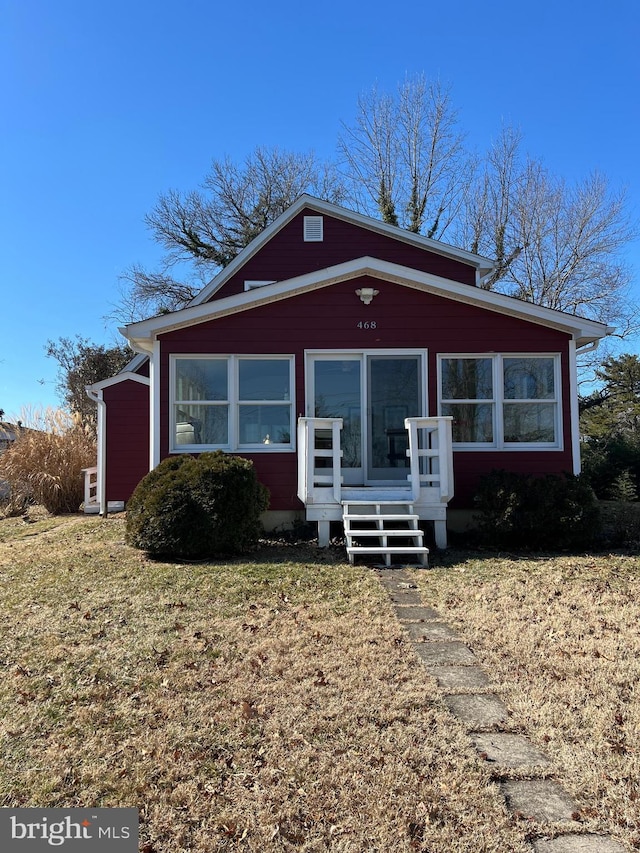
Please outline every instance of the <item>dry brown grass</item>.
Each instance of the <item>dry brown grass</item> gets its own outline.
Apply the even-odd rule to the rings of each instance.
[[[510,728],[524,732],[552,758],[558,779],[577,801],[585,830],[608,832],[634,849],[640,846],[640,557],[623,555],[533,557],[529,558],[476,557],[450,554],[439,568],[415,575],[425,602],[437,607],[450,624],[458,630],[491,675],[496,690],[511,711]]]
[[[467,853],[524,853],[532,825],[508,815],[490,770],[476,755],[462,726],[445,710],[440,693],[416,657],[373,573],[343,564],[341,553],[268,545],[250,562],[186,564],[152,562],[125,545],[123,518],[55,518],[40,512],[29,524],[18,518],[0,521],[0,580],[4,592],[0,647],[3,676],[0,682],[0,806],[134,806],[141,811],[141,839],[158,853],[226,851],[293,851]],[[639,771],[640,559],[626,556],[512,559],[451,554],[441,566],[415,575],[425,603],[434,605],[471,645],[512,713],[508,727],[525,733],[551,756],[558,779],[578,800],[584,830],[610,833],[633,848],[640,845]]]
[[[3,675],[0,685],[1,724],[0,806],[136,806],[141,812],[141,836],[149,851],[355,851],[439,851],[523,853],[526,827],[508,816],[498,792],[459,724],[445,710],[442,699],[393,616],[389,601],[372,572],[343,564],[335,553],[269,546],[249,562],[184,565],[151,562],[125,545],[123,519],[41,517],[30,525],[17,518],[0,522],[0,581],[5,592],[0,647]]]

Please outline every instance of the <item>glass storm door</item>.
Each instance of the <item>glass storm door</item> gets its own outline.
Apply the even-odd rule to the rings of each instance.
[[[331,356],[314,356],[312,360],[312,383],[310,415],[318,417],[339,417],[343,419],[343,429],[341,434],[343,479],[345,485],[383,484],[395,481],[406,481],[409,463],[405,453],[408,446],[404,418],[423,415],[423,363],[420,355],[398,355],[350,354]]]
[[[406,453],[408,446],[408,434],[404,424],[405,418],[422,414],[420,370],[420,356],[372,356],[367,357],[368,397],[367,422],[367,482],[373,484],[393,480],[406,481],[409,465]]]
[[[343,357],[315,357],[313,361],[313,411],[309,414],[316,417],[339,417],[343,419],[343,428],[341,434],[343,481],[345,485],[363,484],[362,439],[362,359],[358,356],[345,356]]]

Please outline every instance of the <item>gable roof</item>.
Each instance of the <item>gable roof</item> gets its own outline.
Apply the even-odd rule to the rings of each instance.
[[[335,218],[422,249],[473,266],[476,271],[476,284],[480,284],[496,267],[491,260],[470,252],[383,222],[347,209],[335,204],[304,194],[297,199],[289,208],[268,226],[222,270],[191,300],[188,307],[206,302],[252,257],[270,240],[291,221],[304,210],[309,210]]]
[[[470,286],[397,264],[370,257],[361,257],[337,265],[220,299],[191,305],[173,313],[158,316],[124,327],[121,332],[139,352],[152,352],[154,341],[158,335],[276,302],[364,275],[391,282],[449,299],[473,305],[491,311],[518,318],[567,333],[581,346],[593,343],[614,330],[604,324],[529,303],[500,293]]]

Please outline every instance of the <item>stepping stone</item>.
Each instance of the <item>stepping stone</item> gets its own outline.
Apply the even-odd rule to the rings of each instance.
[[[492,694],[456,694],[445,696],[444,700],[452,714],[462,722],[475,730],[492,728],[506,722],[508,718],[508,710],[502,701],[496,696]]]
[[[550,763],[548,758],[524,736],[516,734],[498,733],[483,733],[473,732],[471,736],[474,744],[480,753],[486,760],[495,764],[497,768],[507,767],[511,768],[516,767],[536,765],[546,765]]]
[[[413,644],[413,648],[422,661],[428,666],[437,666],[455,664],[471,664],[476,662],[476,658],[468,647],[463,643],[459,641],[443,641],[445,642],[423,643]]]
[[[433,621],[429,623],[423,623],[417,622],[407,623],[403,626],[413,641],[419,642],[426,641],[437,641],[455,639],[459,636],[447,623]]]
[[[575,820],[572,816],[577,810],[577,805],[569,795],[558,783],[551,780],[508,780],[501,785],[503,794],[511,811],[519,813],[525,818],[548,823]]]
[[[421,598],[417,589],[409,588],[396,588],[389,591],[391,600],[394,604],[407,605],[421,605]]]
[[[439,614],[434,609],[425,606],[407,605],[397,605],[395,608],[397,618],[402,622],[428,621],[440,619]]]
[[[435,677],[440,687],[450,692],[455,693],[465,690],[473,691],[483,689],[490,683],[487,675],[480,667],[476,666],[437,666],[430,670],[430,675]]]
[[[536,853],[626,853],[626,848],[609,837],[593,835],[564,835],[553,839],[533,841],[533,848]]]

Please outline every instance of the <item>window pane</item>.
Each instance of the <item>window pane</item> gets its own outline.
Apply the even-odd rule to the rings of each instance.
[[[447,358],[442,360],[442,399],[446,400],[465,399],[493,399],[492,359],[488,358],[475,359],[471,358]]]
[[[453,416],[452,431],[452,438],[454,443],[493,443],[493,404],[443,404],[442,409],[443,416]]]
[[[504,393],[505,399],[555,399],[554,376],[554,360],[550,358],[539,358],[504,358]]]
[[[291,444],[291,407],[287,405],[268,405],[260,406],[240,405],[239,410],[239,441],[240,445],[251,444]]]
[[[175,399],[184,401],[195,400],[228,400],[227,359],[186,359],[178,358],[175,363]]]
[[[244,401],[259,400],[290,400],[290,361],[282,359],[259,360],[255,359],[244,359],[239,362],[239,398]]]
[[[504,441],[512,443],[517,442],[522,443],[533,442],[556,443],[555,431],[556,413],[556,405],[552,403],[533,403],[529,404],[517,403],[504,404]]]
[[[199,445],[228,445],[228,405],[188,405],[180,404],[175,406],[175,446],[194,444]]]

